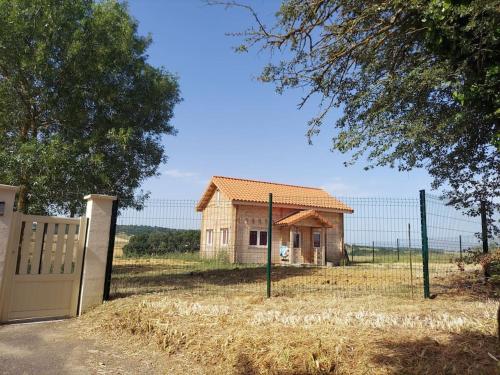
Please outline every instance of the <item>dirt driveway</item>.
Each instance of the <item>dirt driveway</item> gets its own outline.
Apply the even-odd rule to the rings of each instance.
[[[27,374],[45,375],[70,374],[160,374],[159,365],[163,359],[150,355],[145,355],[125,353],[121,350],[119,345],[90,338],[81,338],[77,331],[78,327],[75,320],[64,320],[58,321],[4,325],[0,325],[0,374],[14,374],[18,375]]]

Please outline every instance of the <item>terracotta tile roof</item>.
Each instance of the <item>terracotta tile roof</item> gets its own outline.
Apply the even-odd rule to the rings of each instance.
[[[225,197],[232,201],[236,201],[262,203],[267,203],[269,193],[273,193],[273,203],[280,205],[287,205],[304,208],[322,208],[333,209],[348,213],[352,213],[353,209],[321,189],[317,188],[300,186],[259,181],[219,176],[214,176],[211,180],[204,194],[197,205],[197,210],[202,211],[207,205],[215,191],[219,189]]]
[[[305,210],[294,213],[281,219],[276,221],[274,224],[279,225],[292,225],[298,223],[303,220],[312,217],[320,221],[324,226],[329,227],[333,227],[333,224],[331,223],[318,212],[315,210],[309,209],[311,210]]]

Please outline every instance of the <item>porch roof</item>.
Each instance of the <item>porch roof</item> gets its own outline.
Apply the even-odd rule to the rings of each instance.
[[[323,227],[333,227],[333,224],[327,220],[324,216],[321,215],[318,211],[310,209],[311,210],[307,210],[299,211],[276,221],[274,224],[283,226],[294,225],[300,224],[300,222],[305,220],[311,218],[315,219],[319,221]]]

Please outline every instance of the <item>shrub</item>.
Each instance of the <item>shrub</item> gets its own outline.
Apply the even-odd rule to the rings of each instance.
[[[217,263],[229,263],[229,255],[227,251],[226,250],[222,250],[218,252],[215,259]]]
[[[500,286],[500,250],[483,256],[480,263],[485,271],[490,275],[489,281],[495,285]]]
[[[199,251],[200,245],[200,230],[188,230],[166,229],[168,230],[157,231],[159,230],[144,231],[131,237],[128,244],[124,246],[123,250],[124,256],[164,255],[165,254],[179,252],[188,252]]]
[[[480,264],[484,271],[490,275],[489,281],[495,285],[500,285],[500,250],[495,250],[489,253],[484,254],[481,249],[476,249],[467,251],[464,257],[463,262],[467,264]]]

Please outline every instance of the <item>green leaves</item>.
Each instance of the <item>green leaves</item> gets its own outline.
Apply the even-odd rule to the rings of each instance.
[[[274,24],[269,28],[249,29],[245,34],[248,47],[256,45],[272,53],[278,48],[283,59],[265,67],[260,80],[275,84],[278,94],[289,88],[299,87],[306,91],[300,107],[316,94],[321,99],[318,115],[309,121],[308,137],[318,135],[332,108],[341,107],[344,113],[335,123],[336,130],[332,145],[334,150],[351,155],[348,165],[364,157],[368,168],[384,165],[404,170],[425,166],[434,178],[434,187],[444,186],[450,188],[448,197],[453,204],[468,208],[477,206],[478,202],[485,199],[491,202],[492,210],[499,210],[500,183],[498,146],[500,95],[500,2],[496,0],[431,0],[347,1],[343,0],[307,1],[286,0],[282,3]]]
[[[463,106],[465,102],[465,97],[464,93],[459,92],[455,91],[452,94],[453,99],[454,99]]]
[[[129,15],[125,5],[111,0],[98,2],[83,0],[57,2],[42,0],[35,2],[24,0],[0,0],[0,49],[6,53],[0,53],[0,145],[0,160],[8,167],[0,169],[0,182],[24,186],[24,211],[42,213],[53,210],[77,214],[83,207],[82,196],[88,193],[101,193],[118,195],[123,206],[139,206],[145,195],[134,195],[142,180],[156,174],[159,164],[165,160],[165,151],[160,141],[161,135],[174,135],[176,131],[170,123],[175,105],[180,101],[179,89],[176,77],[165,71],[151,66],[146,61],[146,51],[152,38],[137,35],[137,24]]]
[[[176,252],[188,252],[199,251],[200,245],[200,230],[187,230],[152,227],[138,227],[139,232],[131,236],[129,242],[123,249],[124,255],[129,257],[136,256],[150,256],[163,255]],[[134,230],[133,226],[129,226],[125,228]]]

